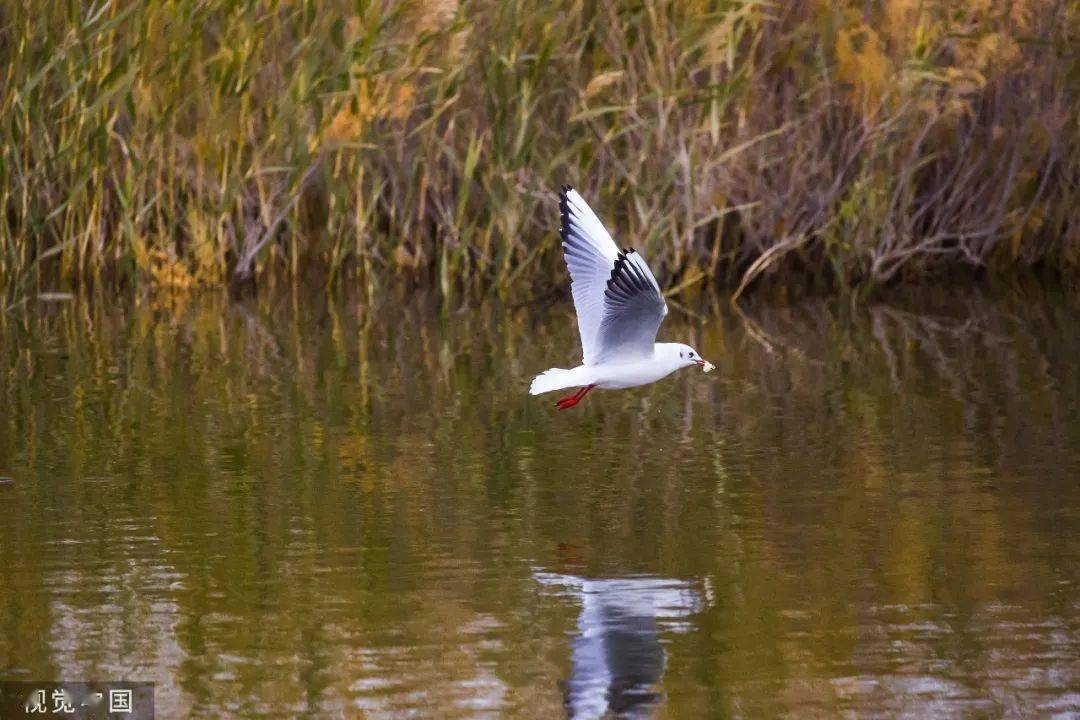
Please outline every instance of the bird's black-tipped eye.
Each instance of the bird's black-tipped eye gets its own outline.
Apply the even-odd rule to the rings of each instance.
[[[694,357],[694,352],[692,351],[690,352],[689,353],[689,357],[692,358]]]

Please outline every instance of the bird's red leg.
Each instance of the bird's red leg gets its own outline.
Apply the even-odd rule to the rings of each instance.
[[[573,395],[562,398],[557,401],[557,407],[561,410],[567,409],[577,404],[583,395],[584,387]]]
[[[596,386],[594,385],[588,385],[579,390],[576,394],[558,400],[557,405],[560,410],[564,410],[577,405],[588,392]]]
[[[572,407],[581,398],[584,388],[580,389],[573,395],[558,399],[556,403],[560,410],[568,407]]]

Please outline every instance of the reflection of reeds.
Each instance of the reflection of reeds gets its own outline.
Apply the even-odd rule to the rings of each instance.
[[[556,715],[569,617],[536,598],[532,564],[559,565],[559,546],[574,545],[574,572],[595,575],[650,573],[700,579],[713,595],[687,634],[670,638],[664,684],[674,717],[707,716],[721,705],[757,715],[873,714],[929,701],[892,685],[898,663],[915,675],[973,678],[991,691],[1013,684],[1029,699],[1044,689],[1034,664],[1075,685],[1077,638],[1051,628],[1076,626],[1061,580],[1073,580],[1080,489],[1074,481],[1080,436],[1077,310],[1052,298],[1014,304],[975,296],[866,307],[812,301],[776,310],[747,297],[743,310],[775,344],[768,353],[735,317],[717,317],[698,327],[673,311],[664,339],[690,338],[719,368],[708,376],[687,371],[649,387],[598,394],[571,417],[524,393],[531,374],[573,354],[576,333],[568,304],[547,313],[491,306],[444,316],[433,293],[401,293],[373,306],[355,298],[255,297],[237,305],[207,294],[164,308],[83,301],[17,308],[0,321],[0,471],[19,477],[6,491],[14,511],[0,527],[0,616],[22,619],[0,636],[0,658],[39,673],[77,659],[108,670],[148,662],[167,706],[220,708],[239,697],[308,715],[314,697],[332,708],[365,706],[405,714],[477,695],[477,682],[501,716]],[[881,678],[876,695],[845,693],[845,683]],[[1061,659],[1023,654],[1027,645],[1056,648]],[[121,618],[138,643],[112,631]],[[1019,640],[1012,621],[1033,623]],[[700,678],[720,678],[704,697]],[[74,616],[88,632],[70,633]]]
[[[1064,453],[1070,442],[1067,418],[1075,417],[1076,378],[1065,358],[1077,355],[1074,311],[1065,300],[993,299],[978,295],[936,295],[923,293],[923,297],[853,309],[837,303],[807,301],[790,308],[749,307],[743,311],[744,336],[754,344],[769,340],[761,355],[769,360],[762,366],[762,385],[775,386],[777,374],[791,387],[808,385],[814,389],[848,375],[852,382],[876,387],[884,377],[889,383],[880,392],[893,396],[900,406],[917,401],[912,388],[924,387],[931,393],[945,387],[965,420],[978,426],[963,428],[974,440],[990,423],[1027,437],[1034,427],[1025,420],[1033,410],[1055,419],[1043,426],[1042,450],[1027,460],[1044,462],[1042,452]],[[1000,436],[1002,455],[1022,459],[1026,452],[1008,436]],[[811,426],[832,424],[824,417],[802,420]]]
[[[360,274],[370,291],[397,275],[415,276],[448,295],[463,288],[507,288],[558,272],[551,190],[565,180],[577,184],[627,240],[647,253],[671,287],[721,281],[743,290],[759,277],[801,275],[846,288],[924,275],[946,264],[1070,266],[1078,255],[1077,35],[1080,19],[1074,3],[885,2],[876,10],[860,4],[725,2],[658,3],[486,4],[440,0],[407,3],[195,2],[67,3],[10,3],[0,11],[0,118],[0,302],[84,283],[114,282],[177,289],[253,279],[317,277],[327,284]]]

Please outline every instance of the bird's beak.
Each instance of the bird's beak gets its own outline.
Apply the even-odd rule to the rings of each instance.
[[[703,359],[700,359],[695,362],[701,367],[702,367],[704,372],[708,372],[715,369],[715,365]]]

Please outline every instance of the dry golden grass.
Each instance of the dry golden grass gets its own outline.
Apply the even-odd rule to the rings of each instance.
[[[861,289],[930,275],[961,264],[1004,273],[1035,266],[1067,271],[1080,260],[1080,10],[1075,2],[888,0],[879,4],[735,1],[558,3],[274,1],[44,1],[0,6],[0,306],[38,292],[88,284],[179,288],[235,282],[361,282],[371,290],[403,274],[435,285],[445,294],[549,284],[560,273],[552,189],[573,182],[674,288],[709,282],[743,290],[764,274],[840,289]]]

